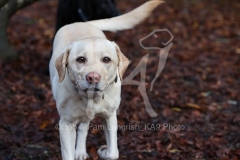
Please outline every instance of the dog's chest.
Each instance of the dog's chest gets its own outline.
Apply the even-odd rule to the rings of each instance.
[[[92,111],[93,113],[93,114],[101,116],[107,116],[112,115],[112,113],[116,111],[119,106],[120,100],[120,99],[115,97],[113,98],[107,95],[104,95],[104,98],[102,98],[96,102],[94,100],[88,99],[87,102],[86,107],[86,111]]]

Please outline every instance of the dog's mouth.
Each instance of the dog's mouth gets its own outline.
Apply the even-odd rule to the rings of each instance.
[[[99,88],[88,88],[84,90],[85,92],[90,91],[98,92],[101,91]]]

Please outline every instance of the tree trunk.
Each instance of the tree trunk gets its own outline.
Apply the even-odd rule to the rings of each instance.
[[[10,0],[0,0],[0,8],[1,8]]]
[[[6,31],[8,23],[10,18],[17,10],[33,3],[34,2],[39,1],[37,0],[0,0],[0,7],[1,7],[0,12],[0,51],[0,59],[2,59],[5,61],[11,60],[17,58],[17,54],[15,50],[13,49],[8,41],[7,36],[7,31]],[[2,8],[1,6],[2,5]]]

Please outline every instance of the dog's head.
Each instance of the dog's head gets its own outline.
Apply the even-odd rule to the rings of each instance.
[[[124,73],[129,63],[129,61],[123,54],[120,50],[118,46],[113,42],[111,42],[103,38],[90,37],[88,38],[84,38],[73,43],[67,47],[60,57],[57,58],[55,64],[59,77],[59,82],[63,81],[65,77],[66,71],[67,70],[70,80],[76,85],[77,85],[80,90],[85,91],[92,89],[96,92],[102,92],[110,84],[117,78],[121,80]]]

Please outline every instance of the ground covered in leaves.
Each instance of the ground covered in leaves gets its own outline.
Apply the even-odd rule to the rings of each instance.
[[[174,36],[165,67],[153,86],[153,91],[150,91],[150,85],[146,86],[149,100],[153,108],[158,113],[157,117],[153,118],[146,112],[143,99],[137,87],[133,85],[123,85],[122,98],[118,119],[119,125],[118,136],[120,159],[135,160],[139,159],[150,160],[156,159],[193,160],[225,160],[229,159],[238,160],[240,156],[240,57],[240,3],[236,0],[229,1],[225,0],[181,1],[167,0],[165,4],[159,6],[149,18],[140,25],[133,29],[116,33],[107,33],[108,38],[118,43],[122,51],[132,62],[124,75],[128,76],[141,60],[143,56],[149,53],[148,61],[144,61],[147,65],[146,82],[150,84],[155,76],[158,65],[158,50],[144,50],[139,43],[139,39],[143,38],[156,29],[168,29]],[[20,11],[11,19],[8,30],[10,41],[19,54],[19,59],[10,63],[0,63],[0,159],[61,159],[59,136],[57,126],[59,118],[51,92],[48,70],[52,39],[54,35],[55,16],[57,0],[42,0]],[[91,159],[99,159],[96,151],[99,146],[105,144],[103,131],[90,126],[87,144],[87,149]],[[161,42],[166,42],[171,38],[167,32],[158,32],[157,36],[151,37],[144,41],[144,46],[153,46],[164,47]],[[143,3],[143,0],[136,1],[132,0],[124,1],[117,0],[118,8],[123,13],[127,12]],[[100,124],[99,118],[92,121],[92,126]],[[139,80],[139,75],[135,80]]]

